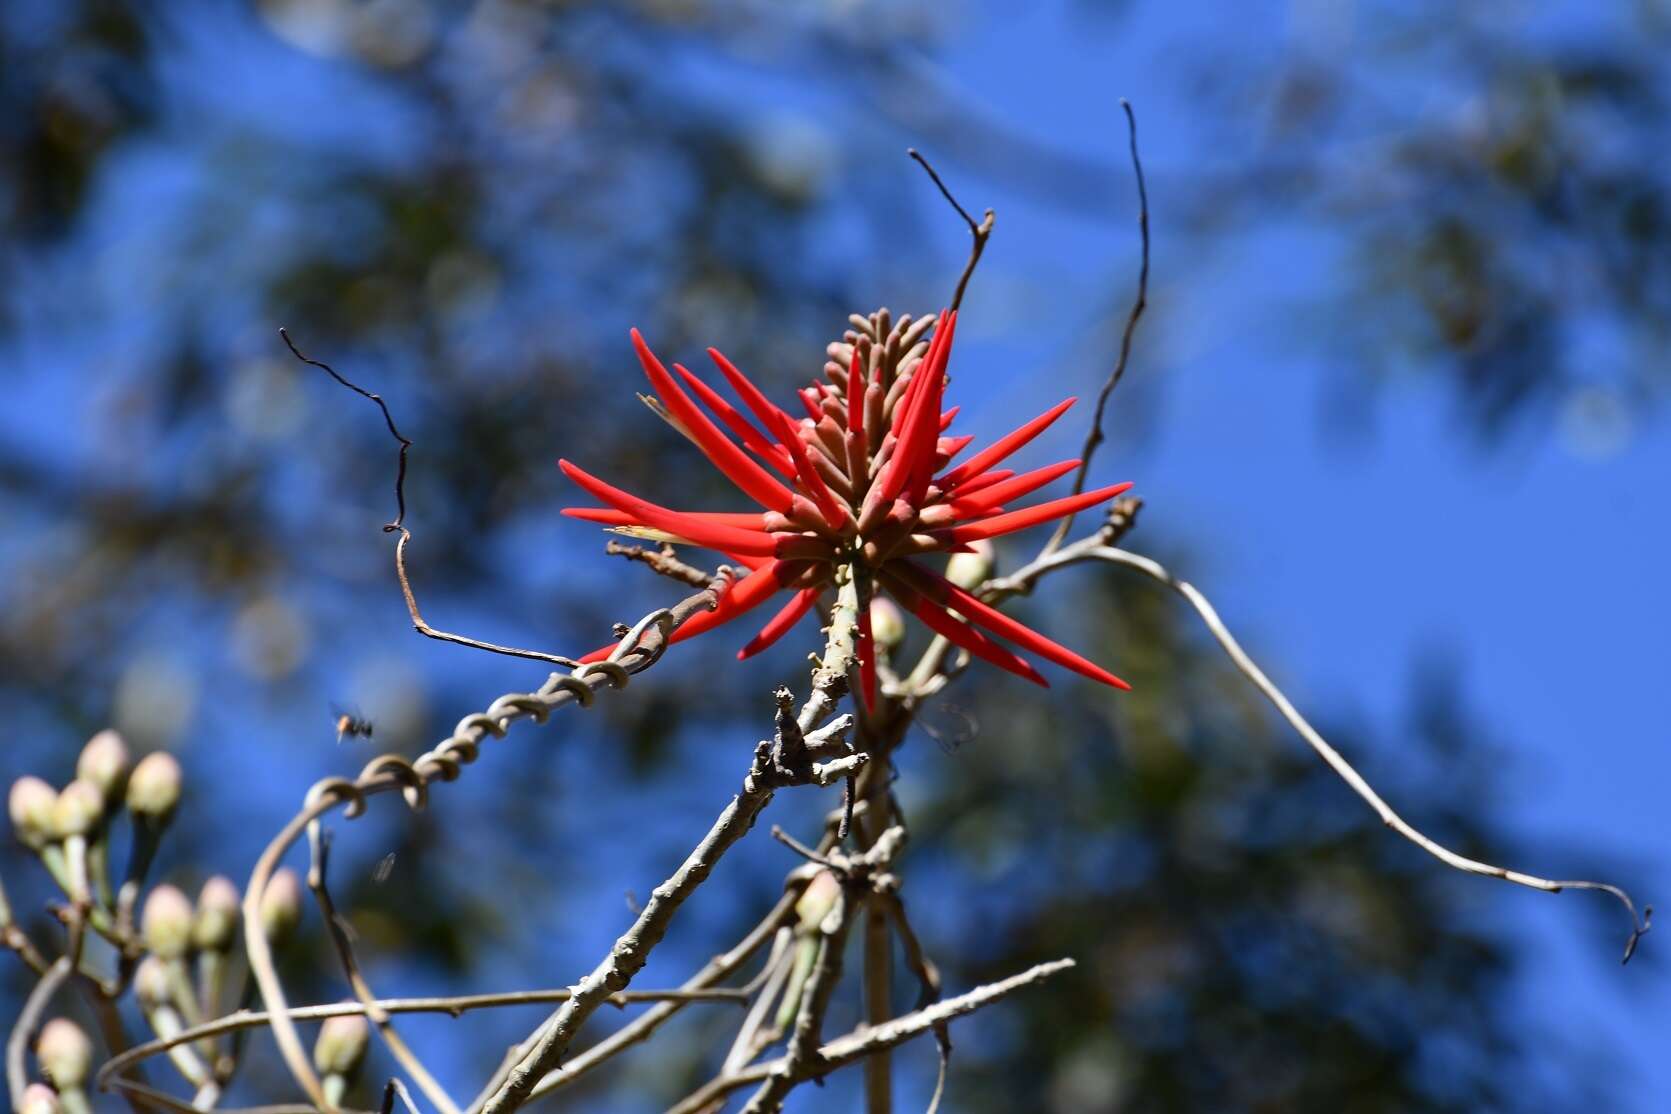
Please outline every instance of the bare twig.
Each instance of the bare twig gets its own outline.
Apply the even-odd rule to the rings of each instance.
[[[911,147],[908,151],[908,156],[922,166],[942,195],[968,226],[972,239],[970,255],[958,281],[950,307],[952,311],[958,310],[969,282],[993,230],[995,222],[995,212],[989,207],[978,224],[956,199],[934,168],[920,152]]]
[[[551,1072],[536,1085],[530,1096],[534,1098],[569,1085],[626,1049],[649,1038],[658,1027],[687,1003],[674,999],[653,1007],[635,1020],[568,1061],[560,1071]],[[796,886],[786,890],[774,907],[744,939],[727,952],[715,957],[682,985],[681,989],[699,992],[726,978],[764,945],[791,916],[801,888]],[[470,1114],[474,1113],[485,1100],[485,1096],[473,1104]],[[826,836],[826,844],[834,842]]]
[[[941,1025],[985,1007],[1010,994],[1075,966],[1070,958],[1035,966],[1027,971],[909,1013],[878,1026],[862,1026],[821,1046],[802,1068],[799,1081],[820,1078],[861,1059],[895,1047]],[[732,1092],[763,1081],[786,1067],[784,1057],[715,1079],[671,1108],[667,1114],[696,1114]]]
[[[337,953],[351,988],[392,1055],[434,1105],[445,1114],[459,1114],[459,1108],[401,1037],[360,969],[344,924],[330,896],[327,884],[330,838],[321,821],[316,820],[308,825],[308,838],[312,859],[307,879],[327,928],[327,934]]]
[[[1133,569],[1168,587],[1188,602],[1234,665],[1274,707],[1307,744],[1389,828],[1447,866],[1466,873],[1494,878],[1544,892],[1558,893],[1566,889],[1598,890],[1616,898],[1628,913],[1632,924],[1622,960],[1629,962],[1639,940],[1651,927],[1652,906],[1646,906],[1640,918],[1635,904],[1624,890],[1612,884],[1583,880],[1552,880],[1468,858],[1439,844],[1403,819],[1338,751],[1325,740],[1250,657],[1228,630],[1212,604],[1191,584],[1176,577],[1155,560],[1102,543],[1093,535],[1033,564],[1027,571],[1029,581],[1067,565],[1089,560],[1110,563]]]
[[[1072,493],[1077,495],[1084,490],[1093,455],[1104,439],[1103,422],[1107,402],[1123,376],[1129,361],[1135,329],[1146,307],[1150,260],[1149,214],[1145,179],[1138,149],[1136,119],[1129,101],[1122,98],[1120,104],[1127,117],[1130,153],[1139,195],[1139,225],[1141,240],[1141,258],[1137,293],[1124,327],[1118,359],[1099,394],[1090,429],[1081,451],[1081,462],[1075,476]],[[1062,519],[1042,551],[1046,555],[1058,548],[1069,532],[1075,516],[1071,514]]]
[[[705,586],[712,578],[712,574],[688,564],[678,559],[676,549],[667,543],[654,550],[642,546],[630,545],[611,540],[606,543],[605,553],[643,563],[659,574],[694,587]]]
[[[23,1110],[23,1095],[28,1083],[26,1071],[26,1055],[30,1040],[42,1024],[42,1015],[56,992],[75,970],[76,958],[67,953],[51,964],[26,999],[23,1008],[14,1023],[6,1047],[6,1072],[9,1095],[13,1111]]]
[[[342,1002],[288,1008],[286,1012],[291,1022],[321,1021],[331,1017],[369,1015],[371,1004],[386,1014],[441,1013],[456,1018],[474,1010],[526,1006],[565,1001],[572,995],[571,987],[439,997],[377,999],[374,1003]],[[113,1083],[111,1077],[134,1065],[185,1044],[230,1033],[265,1027],[272,1021],[268,1011],[243,1009],[172,1035],[139,1044],[111,1058],[100,1067],[95,1082],[101,1090]],[[673,1003],[681,1006],[696,1002],[748,1003],[742,989],[719,988],[680,988],[624,991],[611,996],[610,1004],[622,1006],[638,1003]]]
[[[304,355],[282,327],[279,332],[286,345],[298,360],[325,371],[340,384],[377,404],[391,434],[400,444],[395,490],[397,505],[397,518],[383,526],[384,533],[400,533],[394,553],[397,577],[414,629],[426,637],[500,655],[542,661],[571,668],[578,664],[576,660],[561,655],[500,645],[437,629],[429,625],[422,616],[411,585],[405,562],[405,549],[411,537],[411,531],[404,526],[405,507],[404,488],[408,450],[413,443],[399,432],[387,406],[382,398],[347,379],[328,365]]]

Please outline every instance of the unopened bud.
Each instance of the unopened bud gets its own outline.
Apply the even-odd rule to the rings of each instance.
[[[43,1027],[36,1045],[36,1056],[42,1071],[58,1090],[80,1089],[86,1083],[92,1067],[93,1047],[87,1035],[74,1023],[64,1018],[54,1018]]]
[[[144,1009],[151,1010],[167,1003],[170,999],[172,982],[166,964],[155,954],[143,959],[135,969],[133,984],[137,999]]]
[[[365,1017],[357,1014],[333,1016],[323,1020],[313,1052],[314,1067],[322,1074],[329,1075],[350,1076],[357,1070],[365,1055],[369,1042],[369,1026]]]
[[[981,539],[968,543],[970,551],[953,554],[947,562],[946,578],[960,587],[972,591],[991,576],[996,564],[995,550],[990,540]]]
[[[15,832],[21,842],[32,849],[40,849],[53,839],[53,816],[57,795],[44,780],[31,776],[25,776],[16,780],[11,787],[8,803],[9,814]]]
[[[796,903],[795,912],[802,928],[808,931],[816,930],[833,909],[841,893],[841,884],[832,872],[826,869],[818,872],[809,882]]]
[[[192,942],[197,948],[205,951],[224,952],[231,948],[239,920],[240,898],[236,886],[224,876],[217,875],[209,878],[200,891],[192,927]]]
[[[141,924],[144,943],[153,954],[165,960],[178,958],[186,954],[191,942],[193,915],[191,903],[184,893],[174,886],[165,884],[157,887],[149,894],[143,909]]]
[[[77,778],[91,783],[99,789],[107,805],[113,805],[122,798],[131,764],[130,752],[122,737],[113,730],[107,729],[96,734],[84,747],[77,762],[76,773]]]
[[[97,827],[104,811],[104,795],[92,782],[77,779],[73,781],[56,797],[52,814],[52,826],[55,836],[60,839],[87,835]]]
[[[156,751],[145,756],[134,768],[129,779],[126,796],[127,807],[135,815],[157,823],[165,823],[171,816],[181,796],[182,773],[180,765],[172,755],[163,751]]]
[[[19,1114],[60,1114],[61,1108],[58,1096],[51,1087],[41,1083],[31,1083],[25,1089],[19,1107]]]
[[[903,614],[895,603],[886,597],[877,595],[872,598],[869,605],[869,619],[873,638],[876,644],[885,650],[893,650],[903,642],[906,630]]]
[[[268,882],[261,899],[260,918],[262,929],[269,940],[276,944],[287,940],[299,924],[302,908],[302,892],[300,880],[293,870],[286,868],[276,872]]]

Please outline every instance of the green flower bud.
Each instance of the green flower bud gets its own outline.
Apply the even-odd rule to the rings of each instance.
[[[314,1066],[322,1075],[352,1076],[362,1062],[369,1044],[369,1025],[364,1015],[340,1015],[327,1018],[321,1025],[313,1053]]]
[[[150,1011],[168,1003],[170,999],[172,982],[165,962],[155,955],[144,957],[135,970],[133,984],[136,997],[143,1009]]]
[[[51,1087],[41,1083],[32,1083],[25,1088],[19,1108],[19,1114],[61,1114],[61,1105],[58,1097]]]
[[[56,797],[52,814],[52,826],[55,836],[60,839],[87,835],[97,827],[103,815],[104,796],[97,786],[91,782],[78,779],[73,781]]]
[[[89,782],[97,787],[108,805],[113,805],[122,798],[131,764],[130,751],[122,738],[116,731],[107,729],[96,734],[84,747],[77,762],[76,773],[77,779]]]
[[[293,870],[284,867],[270,879],[262,896],[260,907],[260,919],[262,928],[269,941],[275,944],[283,943],[293,934],[301,918],[303,896],[300,880]]]
[[[53,818],[57,795],[45,781],[33,776],[25,776],[16,780],[11,787],[8,803],[9,814],[15,832],[21,842],[32,849],[39,850],[52,840],[54,831]]]
[[[869,617],[873,641],[886,652],[895,649],[903,642],[906,632],[903,614],[895,603],[886,597],[878,595],[872,598],[869,605]]]
[[[966,590],[972,591],[991,576],[996,564],[995,549],[990,540],[981,539],[968,543],[971,552],[953,554],[947,562],[946,578]]]
[[[162,751],[156,751],[145,756],[133,769],[127,786],[126,801],[128,809],[137,816],[158,823],[166,823],[171,817],[181,795],[182,773],[180,765],[172,755]]]
[[[230,949],[238,926],[240,911],[240,898],[236,886],[224,876],[217,875],[209,878],[200,891],[192,928],[192,942],[199,949],[206,951],[223,952]]]
[[[193,915],[191,903],[184,893],[174,886],[164,884],[152,890],[144,905],[141,921],[142,937],[147,948],[156,956],[166,960],[179,958],[185,955],[191,943]]]
[[[795,911],[801,927],[807,931],[815,931],[832,911],[841,893],[841,883],[831,871],[825,869],[819,871],[809,882],[796,903]]]
[[[93,1053],[91,1041],[77,1025],[67,1019],[54,1018],[43,1027],[36,1045],[36,1057],[42,1071],[58,1090],[81,1089],[91,1073]]]

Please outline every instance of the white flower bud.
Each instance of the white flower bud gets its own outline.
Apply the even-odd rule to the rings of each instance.
[[[369,1025],[364,1015],[340,1015],[327,1018],[321,1025],[313,1053],[314,1066],[323,1075],[351,1076],[362,1062],[369,1044]]]
[[[9,794],[8,809],[13,828],[20,841],[32,849],[38,850],[53,840],[53,816],[57,795],[45,781],[33,776],[24,776],[14,781]]]
[[[156,956],[166,960],[179,958],[185,955],[191,943],[193,915],[191,903],[184,893],[174,886],[165,884],[157,887],[149,894],[143,909],[141,924],[143,940],[147,948]]]
[[[19,1114],[61,1114],[61,1105],[58,1097],[51,1087],[41,1083],[32,1083],[25,1088],[19,1108]]]
[[[130,775],[126,796],[127,807],[135,815],[158,823],[165,822],[171,817],[181,795],[182,773],[180,765],[172,755],[162,751],[155,751],[141,759]]]
[[[73,781],[56,797],[52,814],[52,826],[55,836],[60,839],[87,835],[97,827],[104,811],[104,795],[92,782],[78,779]]]
[[[168,1003],[171,995],[171,980],[165,962],[154,954],[143,959],[136,968],[133,980],[135,994],[142,1007],[148,1011]]]
[[[996,564],[995,550],[990,540],[981,539],[968,543],[971,552],[953,554],[947,562],[946,578],[960,587],[972,591],[991,576]]]
[[[269,881],[262,896],[260,907],[260,918],[263,931],[269,940],[276,944],[284,942],[293,934],[301,918],[303,896],[300,880],[293,870],[286,868],[275,873]]]
[[[99,789],[107,805],[113,805],[122,798],[131,764],[130,752],[122,737],[113,730],[107,729],[96,734],[84,747],[77,762],[76,773],[77,778],[91,783]]]
[[[872,598],[869,605],[869,618],[873,641],[885,651],[891,651],[902,643],[906,633],[904,617],[897,605],[891,599],[878,595]]]
[[[36,1056],[42,1071],[58,1090],[79,1089],[84,1086],[91,1072],[93,1053],[91,1041],[77,1025],[67,1019],[54,1018],[43,1027],[36,1045]]]
[[[224,876],[217,875],[209,878],[200,891],[192,927],[192,942],[198,949],[223,953],[231,948],[239,920],[240,910],[240,898],[236,886]]]

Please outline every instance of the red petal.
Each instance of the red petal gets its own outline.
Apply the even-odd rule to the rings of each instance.
[[[791,599],[737,654],[739,661],[748,658],[766,649],[777,641],[811,610],[821,593],[822,588],[807,588],[796,593]]]
[[[982,474],[959,485],[956,495],[960,497],[967,497],[986,489],[1000,482],[1007,480],[1016,474],[1013,470],[999,469]]]
[[[781,447],[771,442],[719,394],[683,365],[675,364],[674,368],[713,412],[743,441],[745,445],[787,477],[793,477],[793,469]]]
[[[1129,684],[1086,659],[997,610],[943,577],[904,561],[890,563],[889,570],[938,603],[954,609],[968,620],[1046,659],[1089,678],[1122,690],[1130,690]]]
[[[940,405],[945,385],[945,370],[948,364],[957,322],[957,312],[953,311],[942,318],[944,338],[930,372],[925,394],[920,401],[909,464],[910,474],[907,486],[909,501],[914,505],[920,505],[934,473],[936,447],[939,430]]]
[[[960,412],[962,406],[954,406],[940,415],[939,432],[944,433]]]
[[[987,513],[1005,503],[1024,496],[1077,468],[1081,462],[1075,458],[1015,476],[1007,480],[993,484],[974,497],[961,492],[950,503],[961,517],[970,517]]]
[[[739,396],[767,429],[776,428],[778,417],[788,417],[786,413],[771,403],[761,391],[717,349],[708,348],[708,354]]]
[[[786,446],[795,465],[803,486],[811,495],[827,525],[834,529],[838,529],[847,522],[848,517],[837,502],[807,454],[806,447],[790,423],[790,419],[783,417],[778,432],[780,438]]]
[[[917,441],[918,432],[925,423],[922,414],[938,414],[938,398],[930,405],[924,400],[936,395],[934,384],[937,368],[942,368],[940,354],[951,332],[947,324],[937,327],[928,352],[914,374],[896,408],[892,431],[896,439],[892,454],[878,479],[881,502],[890,504],[905,490],[918,454]]]
[[[891,575],[886,565],[880,573],[887,580],[890,591],[914,614],[935,632],[978,657],[1047,688],[1049,683],[1025,660],[968,625],[951,616],[947,611],[912,589],[900,579]]]
[[[864,430],[863,418],[865,385],[863,371],[861,366],[858,345],[854,344],[850,363],[847,393],[848,428],[851,433],[863,435]]]
[[[564,473],[594,496],[628,514],[637,522],[678,536],[698,545],[723,551],[760,556],[775,556],[778,548],[778,539],[771,535],[707,522],[698,517],[671,510],[646,501],[607,484],[567,461],[558,462]]]
[[[1014,532],[1080,511],[1105,501],[1129,489],[1133,485],[1128,482],[1002,514],[977,522],[958,526],[941,532],[942,536],[953,542],[965,542],[995,537]]]
[[[674,512],[712,524],[765,532],[762,515],[757,512],[732,513],[728,512]],[[562,509],[561,513],[569,517],[610,526],[622,526],[643,525],[635,517],[622,511],[600,508],[577,507]]]
[[[1003,437],[962,464],[936,482],[942,490],[947,490],[981,473],[1012,454],[1037,436],[1071,407],[1077,400],[1071,397]]]
[[[652,385],[672,414],[690,433],[704,453],[723,474],[742,490],[770,510],[786,511],[790,502],[790,492],[740,449],[694,404],[651,351],[639,332],[635,328],[631,334],[636,353]]]

